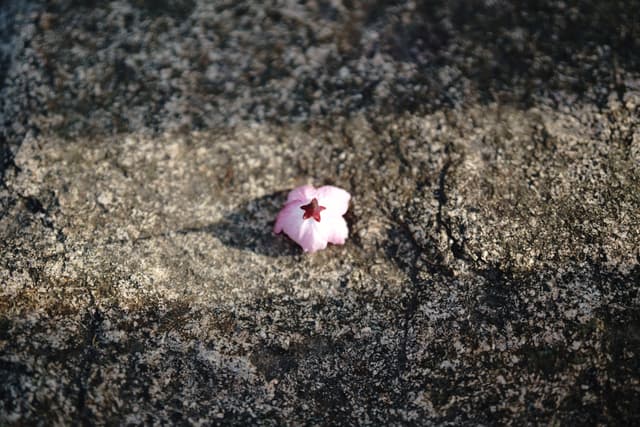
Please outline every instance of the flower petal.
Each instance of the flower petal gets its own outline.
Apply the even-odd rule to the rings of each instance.
[[[328,242],[335,244],[344,244],[347,238],[349,233],[348,226],[344,218],[340,215],[324,215],[320,223],[319,223],[325,231],[324,232],[327,238]]]
[[[310,218],[304,221],[302,226],[299,230],[299,234],[296,236],[289,236],[302,247],[304,251],[312,253],[318,250],[325,249],[328,243],[327,234],[327,230],[320,224],[323,222],[318,222]]]
[[[279,212],[274,228],[274,233],[278,233],[283,232],[302,247],[305,252],[314,252],[318,250],[326,248],[328,240],[327,237],[328,229],[312,218],[307,219],[303,219],[304,211],[300,208],[304,202],[296,200],[286,204],[284,208]]]
[[[297,200],[308,202],[314,197],[316,197],[317,190],[312,186],[310,185],[305,185],[296,188],[290,191],[287,199],[287,203]]]
[[[331,214],[338,215],[344,215],[348,209],[349,203],[351,196],[347,191],[334,186],[323,186],[317,189],[317,195],[319,204],[327,208],[327,211],[331,211]]]
[[[303,219],[300,208],[300,202],[294,201],[286,204],[277,216],[273,231],[277,234],[284,230],[287,235],[291,234],[286,230],[294,230],[297,228],[301,227]]]

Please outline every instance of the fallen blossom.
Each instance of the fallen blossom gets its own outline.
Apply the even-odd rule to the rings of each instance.
[[[346,191],[334,186],[324,186],[317,188],[310,185],[305,185],[292,190],[289,194],[285,205],[278,214],[274,228],[275,234],[283,232],[302,247],[305,252],[313,252],[326,248],[328,243],[343,244],[348,236],[348,226],[343,216],[347,211],[351,195]]]

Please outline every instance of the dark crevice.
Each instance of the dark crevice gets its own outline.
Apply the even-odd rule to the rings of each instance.
[[[399,265],[403,267],[409,276],[411,284],[411,291],[403,304],[402,321],[402,334],[397,357],[397,375],[400,380],[407,367],[408,358],[407,354],[410,328],[420,303],[420,288],[426,282],[419,277],[420,263],[426,264],[427,270],[431,275],[443,277],[453,277],[453,272],[450,267],[446,266],[442,254],[437,255],[434,260],[424,255],[425,251],[423,247],[416,239],[407,221],[402,220],[398,221],[403,240],[409,243],[413,257],[407,258],[407,252],[401,252],[399,247],[394,250],[393,257]],[[438,187],[436,194],[438,205],[436,216],[436,231],[444,229],[451,244],[451,250],[455,258],[469,261],[469,257],[465,254],[464,243],[455,238],[450,221],[444,219],[444,213],[448,200],[446,189],[448,172],[454,165],[453,161],[448,157],[438,176]],[[416,184],[415,194],[421,194],[429,182],[421,181]],[[398,141],[395,141],[398,157],[404,166],[406,161],[400,149]],[[464,236],[464,227],[460,226],[460,233]],[[450,157],[450,146],[446,150],[446,154]],[[396,218],[402,218],[402,215],[395,215]]]
[[[7,170],[12,167],[16,170],[18,170],[15,164],[14,157],[13,153],[10,147],[5,138],[0,135],[0,182],[6,189],[5,180],[5,175]]]
[[[404,401],[398,403],[403,404],[409,390],[407,382],[403,380],[403,375],[408,369],[407,365],[408,359],[407,355],[409,342],[410,331],[412,323],[420,303],[420,289],[423,283],[419,276],[419,261],[423,252],[421,247],[411,231],[408,223],[402,219],[402,215],[395,214],[394,218],[400,218],[399,223],[400,227],[398,230],[401,238],[398,244],[392,251],[391,255],[398,265],[402,267],[407,273],[409,277],[409,293],[404,299],[402,307],[401,317],[399,321],[401,332],[400,342],[398,348],[396,367],[396,374],[401,386],[401,398]],[[428,180],[421,180],[416,183],[415,194],[422,194],[424,187],[428,185]],[[408,250],[403,250],[402,243],[403,241],[408,243]]]
[[[440,231],[442,227],[448,228],[447,224],[444,224],[442,220],[442,213],[443,209],[447,202],[447,198],[445,189],[446,185],[446,176],[449,169],[451,165],[451,161],[449,158],[445,163],[439,174],[438,183],[438,189],[436,193],[437,198],[438,202],[438,208],[436,218],[437,226],[436,231]]]
[[[22,196],[25,203],[26,207],[30,212],[35,214],[40,213],[47,214],[47,212],[44,208],[41,202],[36,198],[32,196]]]
[[[401,380],[407,366],[407,350],[410,326],[419,305],[419,281],[417,263],[421,251],[419,246],[410,232],[406,233],[408,237],[407,241],[412,245],[412,253],[415,254],[414,259],[410,264],[408,270],[410,281],[409,295],[404,299],[402,317],[401,321],[402,335],[397,358],[397,377]]]
[[[469,258],[465,252],[464,241],[461,241],[456,238],[452,230],[452,226],[449,220],[444,220],[443,211],[448,201],[446,190],[447,181],[447,175],[452,165],[450,157],[445,163],[439,174],[438,183],[438,188],[436,191],[436,195],[438,203],[438,208],[436,216],[436,231],[444,229],[448,239],[451,243],[451,252],[456,259],[469,260]],[[462,225],[460,229],[462,237],[464,234],[464,227]]]
[[[57,227],[50,214],[50,207],[45,208],[40,199],[34,196],[27,196],[17,193],[15,193],[19,199],[23,201],[28,211],[35,215],[42,215],[41,219],[43,226],[51,230],[55,233],[57,240],[62,243],[65,243],[67,239],[61,227]],[[57,206],[58,202],[57,197],[53,194],[53,204]]]
[[[400,142],[400,138],[392,136],[392,140],[395,151],[395,155],[399,160],[401,164],[401,172],[411,171],[411,165],[404,154],[401,147]]]
[[[92,364],[96,362],[98,354],[96,346],[98,336],[100,332],[100,326],[103,316],[96,304],[93,294],[90,292],[90,305],[85,315],[85,322],[87,329],[85,336],[84,349],[80,365],[79,374],[76,379],[76,385],[78,389],[77,410],[80,425],[91,425],[90,420],[94,419],[95,417],[91,410],[87,405],[87,399],[89,395],[91,368]]]

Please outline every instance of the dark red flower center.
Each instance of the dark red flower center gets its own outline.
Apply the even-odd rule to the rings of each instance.
[[[326,209],[325,207],[319,205],[317,199],[313,198],[311,202],[307,205],[301,206],[301,209],[305,211],[303,215],[303,219],[307,219],[312,218],[319,222],[321,221],[320,212]]]

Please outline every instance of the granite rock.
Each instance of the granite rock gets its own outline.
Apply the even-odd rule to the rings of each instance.
[[[60,0],[47,2],[7,2],[0,12],[0,112],[0,425],[122,424],[325,425],[632,424],[640,422],[640,100],[638,2],[382,1],[266,1],[135,0],[125,1]],[[290,188],[306,183],[338,185],[352,193],[348,242],[308,256],[286,237],[272,235],[273,222]]]

